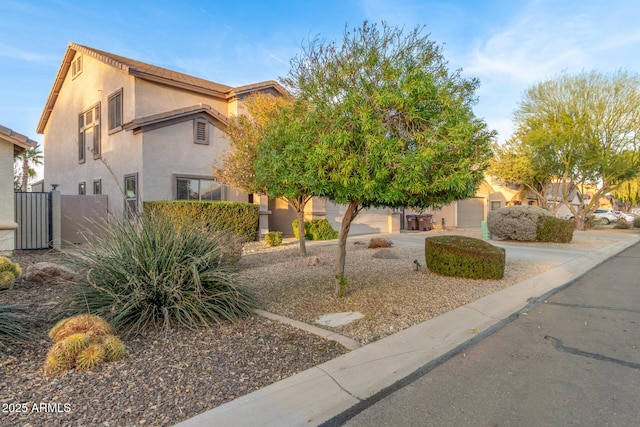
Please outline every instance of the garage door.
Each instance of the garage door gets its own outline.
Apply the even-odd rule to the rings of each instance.
[[[473,198],[471,199],[462,200],[457,202],[457,227],[481,227],[481,224],[484,219],[484,199],[478,198]]]
[[[385,208],[370,208],[361,211],[351,225],[349,235],[380,233],[386,233],[388,230],[388,215],[389,209]],[[337,205],[330,201],[326,202],[326,218],[338,232],[341,227],[342,219],[346,210],[346,205]]]

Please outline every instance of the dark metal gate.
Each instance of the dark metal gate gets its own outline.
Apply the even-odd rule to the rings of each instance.
[[[52,233],[52,217],[51,192],[15,192],[15,221],[18,225],[15,235],[15,249],[19,250],[42,249],[47,249],[52,247],[53,236]]]

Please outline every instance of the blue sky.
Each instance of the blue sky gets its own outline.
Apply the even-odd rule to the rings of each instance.
[[[539,81],[556,76],[560,72],[627,70],[640,73],[640,0],[463,0],[441,1],[405,0],[242,1],[154,0],[105,1],[39,0],[1,0],[0,6],[0,124],[42,142],[35,129],[68,43],[73,42],[233,86],[278,78],[287,74],[290,59],[299,53],[303,42],[318,35],[327,40],[340,40],[344,28],[358,26],[365,20],[376,22],[382,21],[411,30],[417,25],[424,25],[432,40],[442,45],[451,69],[462,69],[464,75],[479,78],[481,82],[475,113],[499,132],[499,141],[510,137],[512,115],[527,88]]]

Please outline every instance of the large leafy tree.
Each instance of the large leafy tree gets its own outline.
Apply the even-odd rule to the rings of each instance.
[[[548,190],[553,180],[553,176],[550,171],[546,170],[544,166],[535,164],[533,156],[527,150],[517,139],[511,139],[503,145],[495,144],[493,146],[494,157],[491,160],[488,172],[502,181],[516,186],[519,191],[518,198],[524,199],[531,193],[535,194],[539,207],[548,208]],[[552,188],[559,188],[555,186]]]
[[[264,137],[268,123],[274,116],[279,109],[291,103],[292,99],[288,97],[274,96],[267,94],[257,93],[249,96],[243,103],[243,111],[239,114],[230,118],[227,126],[226,133],[230,140],[230,149],[222,158],[223,167],[215,169],[216,177],[222,182],[251,194],[266,194],[266,189],[256,181],[257,147]]]
[[[38,166],[43,164],[43,154],[39,145],[23,152],[15,158],[15,162],[19,163],[19,167],[17,168],[19,176],[14,180],[14,187],[17,181],[20,185],[16,188],[22,191],[27,191],[29,178],[35,178],[36,172],[33,166]],[[16,170],[15,166],[13,170]]]
[[[582,230],[584,218],[595,209],[600,198],[619,187],[622,183],[640,174],[640,154],[637,149],[640,142],[640,79],[637,75],[626,72],[607,74],[594,71],[574,75],[562,74],[555,78],[534,85],[528,90],[515,113],[516,132],[515,137],[528,151],[537,164],[545,164],[562,183],[562,189],[568,188],[570,183],[580,188],[596,182],[597,189],[591,198],[576,206],[569,204],[567,191],[563,191],[563,201],[569,208],[576,219],[577,228]]]
[[[635,179],[628,180],[624,182],[613,191],[611,193],[615,200],[623,205],[621,208],[627,210],[632,206],[636,206],[640,204],[640,178],[633,178]]]
[[[316,154],[312,151],[318,138],[309,114],[309,105],[301,99],[272,113],[268,129],[265,133],[264,138],[258,146],[258,152],[256,166],[256,180],[266,191],[269,197],[285,199],[294,210],[298,221],[299,245],[299,251],[302,256],[306,256],[304,221],[304,208],[313,196],[323,195],[322,188],[318,184],[317,170],[310,166],[310,159]]]
[[[344,270],[346,255],[346,241],[352,222],[364,207],[410,207],[423,208],[445,204],[473,196],[481,180],[491,154],[490,143],[495,133],[473,114],[472,107],[476,100],[474,93],[479,84],[478,80],[462,78],[460,71],[450,71],[440,48],[423,33],[424,29],[419,27],[408,33],[383,23],[379,26],[366,23],[352,31],[345,30],[341,45],[316,39],[308,43],[300,54],[292,60],[290,72],[282,81],[296,97],[310,104],[304,128],[313,127],[315,137],[307,139],[306,167],[315,174],[314,195],[324,195],[335,202],[347,205],[340,230],[336,271],[336,295],[344,294],[346,281]]]
[[[301,177],[305,174],[303,153],[300,149],[300,128],[295,126],[299,121],[299,104],[295,105],[292,97],[274,96],[267,94],[257,93],[247,98],[243,105],[245,111],[229,120],[227,134],[230,140],[230,149],[223,158],[223,167],[216,170],[216,176],[224,183],[249,193],[266,194],[272,198],[283,197],[296,213],[299,230],[299,253],[303,256],[307,256],[304,228],[304,210],[311,197],[309,186],[290,178],[296,173]],[[268,132],[275,137],[270,139],[268,145],[263,142]],[[265,145],[260,156],[258,151],[261,145]],[[286,147],[286,152],[280,151],[280,147]],[[289,125],[283,129],[282,123]],[[262,173],[258,173],[258,169],[262,169]]]

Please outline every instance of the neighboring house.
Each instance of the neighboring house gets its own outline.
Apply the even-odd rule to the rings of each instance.
[[[15,201],[13,180],[14,174],[13,164],[14,158],[23,152],[36,146],[38,143],[30,139],[23,135],[3,126],[0,126],[0,254],[5,253],[9,253],[15,249],[15,229],[19,226],[15,221],[15,210],[14,212]]]
[[[249,201],[249,195],[219,184],[213,176],[213,166],[221,166],[221,154],[230,147],[225,132],[228,117],[242,112],[242,101],[250,94],[258,92],[280,95],[286,92],[277,82],[269,81],[238,87],[231,87],[70,42],[62,61],[36,131],[44,135],[44,156],[46,160],[42,187],[46,192],[55,187],[63,195],[108,195],[108,210],[113,213],[126,212],[125,207],[139,213],[143,201],[180,199]]]

